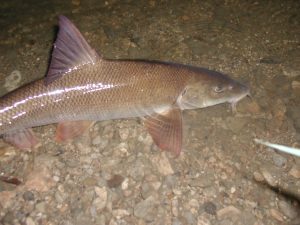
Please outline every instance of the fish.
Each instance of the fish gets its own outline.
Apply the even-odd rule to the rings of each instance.
[[[264,145],[268,147],[273,148],[279,151],[290,154],[295,156],[300,157],[300,150],[299,148],[295,148],[283,145],[276,144],[266,141],[259,139],[254,139],[254,142],[259,144]]]
[[[151,60],[116,59],[106,59],[90,46],[78,29],[67,17],[60,15],[59,20],[59,29],[53,48],[51,60],[45,78],[30,83],[0,98],[0,134],[5,141],[21,149],[32,148],[38,145],[39,141],[31,128],[49,124],[58,123],[55,138],[59,143],[78,137],[97,121],[116,119],[134,118],[138,117],[142,119],[146,128],[152,137],[154,142],[161,150],[168,151],[178,156],[182,149],[182,110],[202,108],[226,102],[230,103],[234,111],[238,102],[250,93],[248,87],[224,74],[204,68],[167,62]]]

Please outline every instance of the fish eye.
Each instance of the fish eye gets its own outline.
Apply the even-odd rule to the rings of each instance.
[[[218,85],[214,87],[213,90],[217,93],[223,92],[224,91],[224,87],[220,85]]]

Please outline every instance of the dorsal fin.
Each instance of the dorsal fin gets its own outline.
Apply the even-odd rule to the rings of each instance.
[[[91,48],[80,32],[75,26],[67,17],[63,16],[59,16],[59,31],[53,48],[52,57],[47,76],[46,77],[46,84],[50,83],[54,80],[67,73],[79,68],[81,66],[87,64],[94,63],[101,58],[94,49]]]

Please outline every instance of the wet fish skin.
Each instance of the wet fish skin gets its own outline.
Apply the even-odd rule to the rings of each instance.
[[[29,128],[54,123],[59,123],[57,134],[58,139],[66,139],[78,135],[94,121],[135,117],[141,117],[145,119],[145,124],[155,142],[161,149],[173,152],[178,155],[182,147],[182,119],[181,111],[187,109],[201,108],[221,103],[228,102],[234,106],[241,99],[249,94],[249,88],[225,75],[220,73],[202,68],[172,63],[138,60],[107,60],[100,56],[90,47],[76,27],[65,16],[60,16],[59,24],[60,28],[54,47],[52,58],[46,78],[32,83],[20,88],[15,91],[4,96],[0,101],[0,133],[9,142],[21,148],[34,146],[37,142]]]

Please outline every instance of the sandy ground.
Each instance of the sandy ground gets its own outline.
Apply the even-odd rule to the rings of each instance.
[[[245,99],[238,105],[238,114],[233,114],[228,105],[224,104],[199,110],[184,111],[184,151],[176,160],[169,154],[160,152],[138,119],[99,122],[83,137],[66,144],[59,144],[54,142],[55,125],[34,128],[42,143],[41,147],[29,152],[21,151],[2,143],[0,150],[0,224],[52,225],[127,224],[217,225],[238,224],[249,225],[300,224],[300,158],[278,152],[254,143],[252,139],[257,138],[296,147],[300,147],[300,1],[154,1],[119,1],[115,0],[101,1],[57,1],[25,1],[13,0],[0,3],[0,95],[4,94],[24,84],[45,76],[53,43],[57,30],[57,16],[62,14],[70,18],[78,27],[92,46],[106,58],[138,58],[170,61],[200,66],[226,73],[250,86],[253,100]]]

